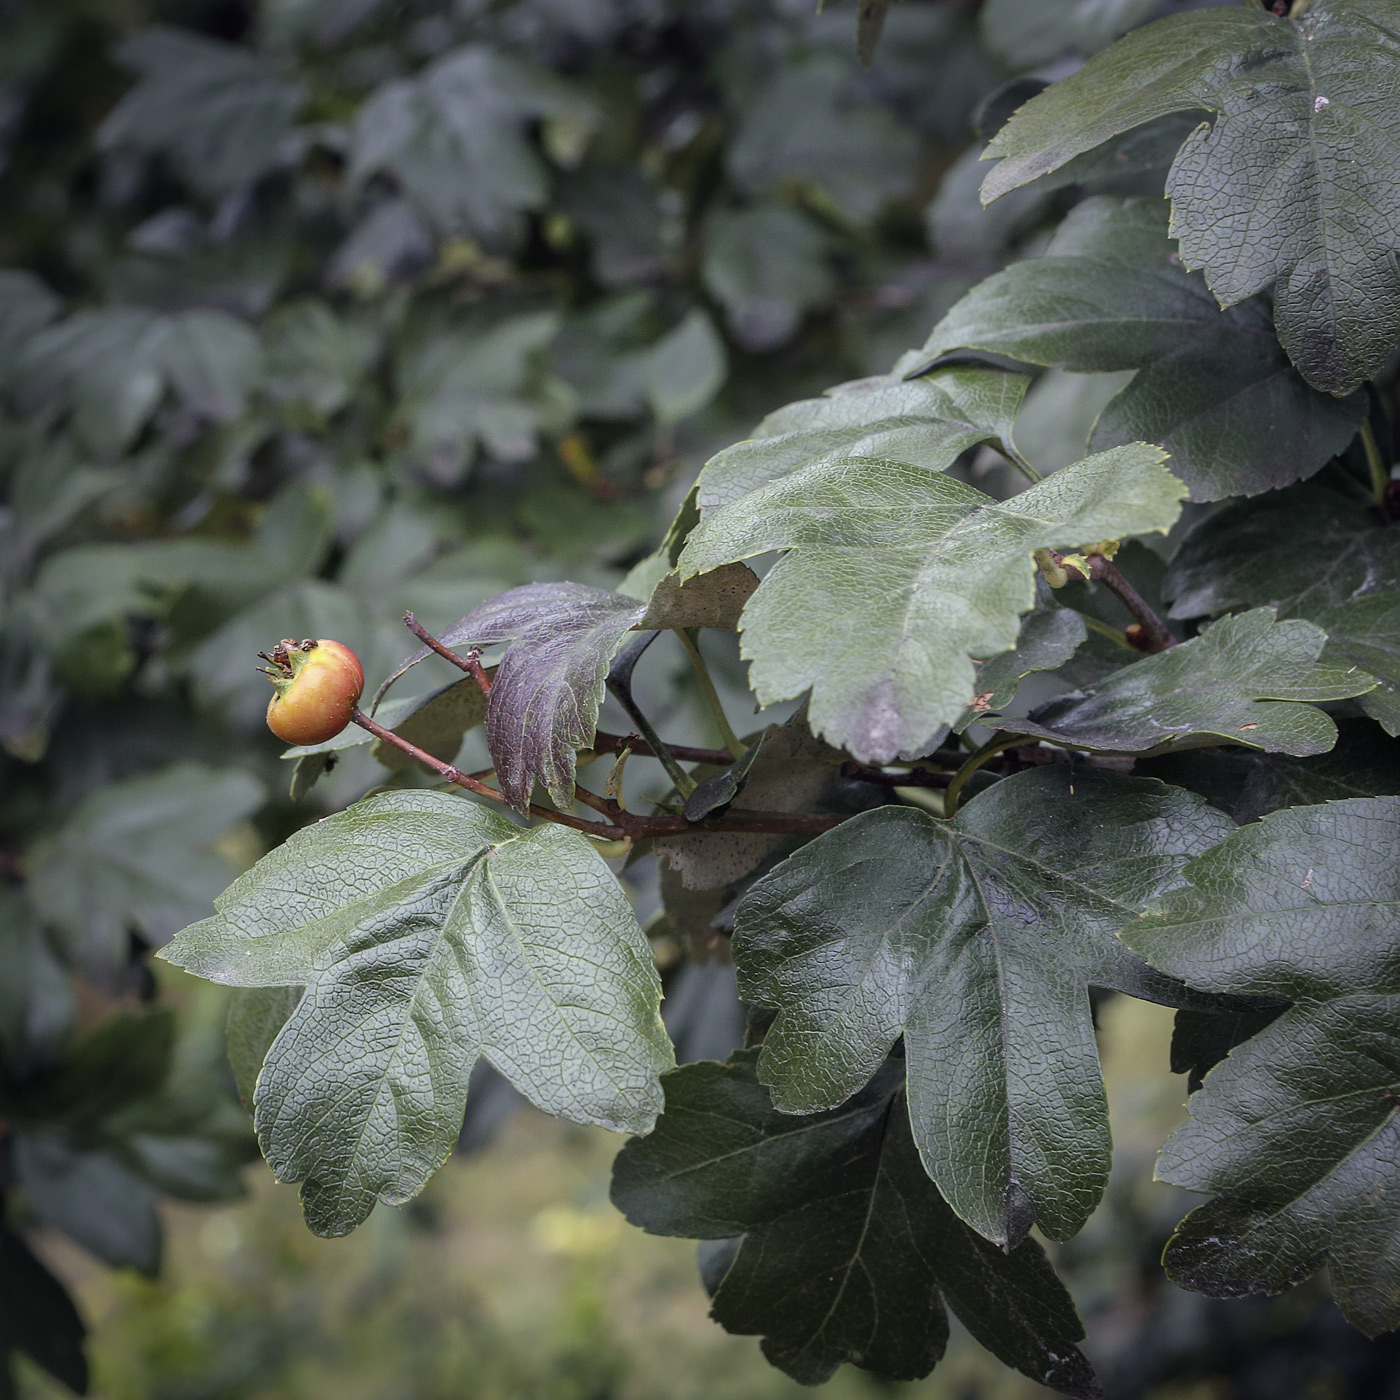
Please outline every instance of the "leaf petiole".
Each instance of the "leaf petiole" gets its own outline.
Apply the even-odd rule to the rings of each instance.
[[[1023,734],[999,735],[974,751],[952,777],[943,798],[944,814],[947,818],[953,817],[958,809],[962,790],[973,774],[1001,752],[1024,744],[1027,740]]]
[[[1376,437],[1370,423],[1363,421],[1359,430],[1370,474],[1372,495],[1375,504],[1383,509],[1386,503],[1386,498],[1390,481],[1390,475],[1384,464]]]
[[[736,761],[744,755],[746,747],[733,732],[723,708],[703,657],[698,648],[695,636],[699,629],[676,629],[676,634],[689,659],[722,742]]]

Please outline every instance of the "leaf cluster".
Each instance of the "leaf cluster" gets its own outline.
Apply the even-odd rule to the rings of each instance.
[[[954,1314],[1002,1361],[1070,1396],[1097,1394],[1071,1297],[1029,1232],[1067,1242],[1104,1197],[1112,1155],[1093,1008],[1126,995],[1177,1009],[1172,1071],[1191,1074],[1191,1118],[1162,1149],[1161,1176],[1212,1198],[1183,1221],[1165,1256],[1170,1278],[1215,1297],[1281,1290],[1325,1266],[1343,1313],[1369,1335],[1399,1326],[1390,1199],[1400,1070],[1394,871],[1400,785],[1400,500],[1391,484],[1399,322],[1394,0],[1198,7],[1155,21],[1139,0],[873,4],[809,15],[782,3],[424,4],[416,21],[373,3],[258,6],[241,30],[138,6],[15,6],[0,238],[0,780],[0,1095],[6,1223],[0,1231],[0,1374],[18,1352],[82,1389],[81,1321],[23,1238],[26,1222],[56,1226],[109,1264],[157,1268],[159,1193],[210,1201],[234,1193],[247,1125],[229,1097],[178,1053],[147,954],[233,989],[226,1047],[262,1153],[324,1236],[415,1196],[458,1144],[488,1074],[551,1114],[636,1135],[618,1156],[613,1199],[643,1229],[699,1239],[714,1318],[809,1384],[848,1361],[900,1380],[930,1372]],[[263,732],[254,656],[281,636],[338,637],[380,685],[367,728],[281,755]],[[731,992],[686,1001],[682,981],[715,955],[734,960],[751,1043],[732,1055],[741,1010]],[[98,988],[114,1014],[78,1026],[74,979]],[[405,611],[435,644],[406,655]]]

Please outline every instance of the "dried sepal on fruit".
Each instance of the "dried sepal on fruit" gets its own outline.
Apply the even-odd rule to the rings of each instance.
[[[323,743],[341,732],[350,721],[364,687],[364,669],[354,651],[332,639],[281,640],[271,653],[259,653],[269,664],[261,669],[268,675],[276,691],[267,708],[267,723],[272,732],[285,742],[299,745]]]

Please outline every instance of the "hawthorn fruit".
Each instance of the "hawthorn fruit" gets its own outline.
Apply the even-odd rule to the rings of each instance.
[[[328,639],[282,640],[271,653],[259,653],[269,664],[264,668],[276,690],[267,708],[267,725],[275,735],[291,745],[320,744],[336,736],[348,725],[364,687],[363,667],[355,653],[338,641]]]

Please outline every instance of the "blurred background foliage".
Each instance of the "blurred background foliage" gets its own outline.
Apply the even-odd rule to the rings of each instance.
[[[0,1395],[51,1396],[86,1383],[82,1325],[61,1277],[92,1323],[93,1392],[113,1400],[269,1397],[778,1397],[797,1388],[707,1321],[689,1246],[628,1232],[605,1201],[612,1139],[520,1112],[500,1082],[481,1075],[469,1105],[464,1161],[403,1212],[380,1211],[352,1241],[317,1241],[300,1227],[294,1196],[262,1171],[223,1056],[220,995],[151,968],[147,957],[271,844],[386,779],[366,748],[352,748],[300,803],[261,716],[268,692],[253,653],[282,636],[337,636],[360,652],[372,684],[409,650],[399,619],[407,607],[436,630],[507,586],[562,577],[609,587],[656,542],[703,460],[780,404],[889,367],[976,280],[1030,251],[1084,187],[1017,193],[985,212],[976,202],[978,139],[1039,79],[1057,76],[1131,26],[1191,0],[910,0],[891,9],[869,68],[856,53],[857,5],[757,0],[0,0],[0,1296]],[[1156,1259],[1182,1203],[1149,1180],[1153,1151],[1180,1114],[1185,1085],[1165,1073],[1167,1030],[1154,1007],[1102,1006],[1120,1157],[1109,1204],[1060,1258],[1087,1313],[1091,1351],[1115,1396],[1400,1396],[1400,1355],[1351,1333],[1315,1290],[1272,1302],[1214,1303],[1167,1286]],[[1120,378],[1049,373],[1038,381],[1019,432],[1033,458],[1070,461]],[[725,1054],[741,1026],[730,970],[720,961],[670,970],[670,1020],[684,1055]],[[1000,1397],[1034,1392],[963,1339],[929,1383],[899,1389],[843,1372],[829,1394]],[[715,739],[680,657],[652,657],[638,670],[637,695],[665,732],[702,744]],[[737,652],[706,634],[731,702],[744,692]],[[1102,173],[1088,189],[1135,192],[1152,174]],[[486,761],[469,733],[462,765]]]

